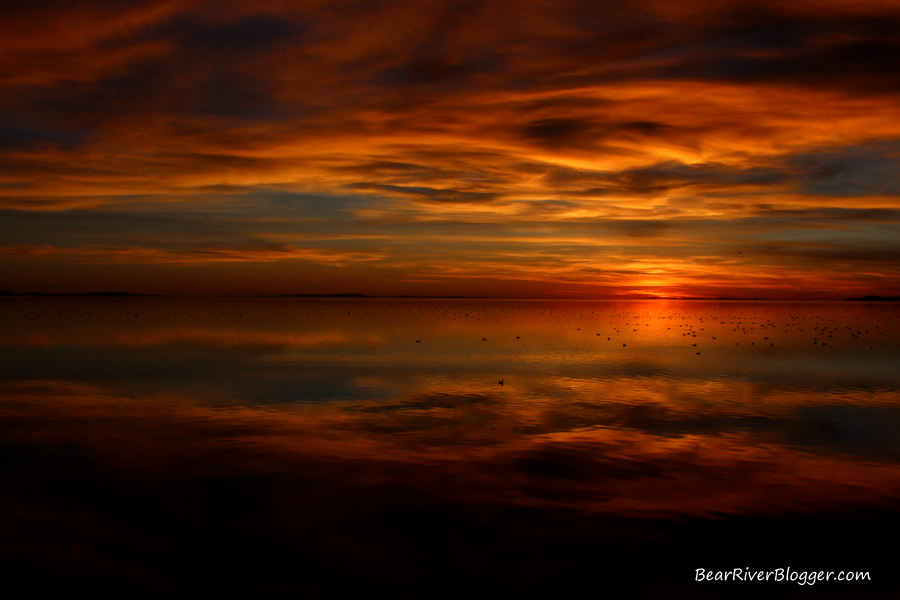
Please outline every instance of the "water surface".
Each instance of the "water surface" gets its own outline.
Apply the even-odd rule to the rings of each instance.
[[[871,571],[872,583],[817,583],[814,597],[892,597],[898,588],[891,559],[878,550],[878,541],[900,533],[900,442],[900,307],[896,303],[691,301],[570,302],[477,300],[152,299],[36,298],[0,301],[0,450],[3,563],[18,580],[127,594],[286,596],[392,595],[396,597],[572,597],[583,583],[606,594],[616,579],[629,581],[636,597],[793,597],[812,588],[786,583],[696,584],[693,569],[779,568]]]

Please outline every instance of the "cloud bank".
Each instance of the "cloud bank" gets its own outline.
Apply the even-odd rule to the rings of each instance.
[[[589,297],[636,295],[839,297],[864,293],[900,295],[900,89],[898,85],[900,10],[895,2],[681,2],[478,2],[255,2],[251,5],[156,1],[122,3],[109,1],[26,4],[6,11],[0,41],[0,290],[109,288],[111,281],[136,291],[179,293],[262,293],[339,292]]]

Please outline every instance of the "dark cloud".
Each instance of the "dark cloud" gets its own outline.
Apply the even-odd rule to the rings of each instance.
[[[801,244],[788,242],[777,245],[762,245],[753,251],[762,254],[784,259],[789,258],[801,259],[799,263],[811,265],[827,265],[834,269],[847,264],[881,264],[896,267],[900,262],[900,241],[889,245],[887,243],[851,245],[850,243],[842,243],[838,240],[833,240],[824,247],[818,244],[811,247],[805,247]]]
[[[772,186],[784,184],[790,181],[792,173],[772,167],[745,167],[714,163],[687,164],[676,161],[666,162],[614,172],[607,172],[557,167],[550,168],[545,175],[545,180],[559,189],[572,189],[573,195],[602,195],[606,194],[659,195],[675,190],[690,188],[701,194],[704,188],[712,190],[728,186],[739,188],[750,186]]]
[[[354,183],[346,186],[350,190],[369,190],[385,192],[391,195],[400,195],[409,197],[417,201],[432,203],[463,204],[491,202],[501,197],[498,193],[483,193],[467,191],[460,191],[449,189],[440,189],[421,186],[408,186],[362,183]]]
[[[127,246],[131,243],[153,248],[179,248],[190,242],[213,243],[225,248],[245,242],[257,243],[257,235],[283,233],[329,233],[336,235],[348,231],[352,219],[351,208],[357,208],[362,204],[357,197],[301,194],[271,190],[255,190],[238,193],[231,190],[231,204],[223,203],[218,195],[207,201],[188,206],[159,207],[155,197],[117,198],[118,209],[40,210],[0,210],[0,239],[7,243],[24,245],[47,244],[71,247],[79,246],[114,245]]]
[[[13,150],[30,149],[52,146],[67,150],[77,148],[83,142],[84,134],[80,132],[60,129],[48,128],[42,129],[25,127],[20,125],[0,123],[0,152]]]
[[[158,44],[168,45],[168,50],[136,59],[126,70],[88,80],[63,78],[51,85],[27,85],[9,90],[5,104],[10,109],[53,123],[64,122],[96,127],[113,117],[163,114],[179,116],[189,114],[258,119],[279,106],[272,97],[277,87],[268,75],[271,61],[280,59],[280,48],[288,49],[300,44],[304,28],[288,20],[269,15],[251,15],[233,22],[212,23],[176,16],[173,20],[126,32],[118,37],[101,40],[94,51],[94,60],[102,60],[103,55]]]
[[[900,142],[894,141],[887,143],[879,143],[843,148],[838,148],[792,156],[786,161],[788,165],[798,172],[803,185],[802,189],[805,193],[832,196],[851,197],[875,195],[900,196],[900,177],[895,176],[900,172]]]
[[[302,25],[273,15],[254,14],[234,22],[216,23],[210,24],[198,19],[194,21],[179,20],[169,24],[153,32],[153,37],[159,36],[167,39],[173,37],[179,39],[181,49],[190,55],[213,58],[224,63],[245,61],[253,56],[266,54],[286,44],[298,45],[307,30]]]
[[[396,85],[450,85],[464,82],[479,74],[496,70],[496,66],[489,60],[484,59],[450,60],[438,57],[417,57],[397,67],[388,69],[384,77],[386,83]]]
[[[521,132],[525,139],[550,149],[601,148],[610,143],[632,140],[661,137],[673,129],[670,125],[659,121],[641,120],[617,122],[606,122],[584,118],[560,117],[556,118],[544,118],[529,122],[523,126]]]
[[[64,81],[52,86],[32,86],[16,90],[14,102],[8,109],[23,113],[33,120],[42,120],[52,126],[69,128],[78,127],[96,129],[113,116],[132,115],[155,115],[165,108],[162,96],[169,93],[168,67],[160,63],[135,66],[130,73],[93,81]]]
[[[759,81],[767,79],[801,84],[813,87],[851,88],[857,91],[867,90],[880,92],[897,91],[897,81],[884,75],[897,70],[900,65],[900,48],[895,33],[900,24],[900,18],[858,21],[848,20],[815,22],[802,24],[790,23],[778,33],[783,42],[776,52],[764,57],[747,56],[755,47],[744,48],[744,55],[725,56],[719,59],[710,75],[741,80]]]
[[[857,208],[834,207],[799,209],[788,209],[769,204],[759,204],[754,206],[755,214],[761,216],[799,218],[809,221],[833,221],[879,223],[895,223],[900,221],[900,209],[888,208]]]
[[[788,176],[784,173],[772,168],[764,167],[755,167],[747,168],[711,163],[689,165],[677,162],[668,162],[647,167],[632,169],[619,173],[615,179],[633,193],[651,192],[670,188],[692,186],[712,186],[731,185],[735,186],[756,185],[770,185],[784,182]]]
[[[818,151],[777,157],[767,165],[747,167],[717,163],[688,164],[672,161],[615,172],[603,172],[557,167],[548,170],[544,178],[553,186],[576,187],[581,194],[599,194],[625,191],[629,193],[657,195],[683,188],[691,188],[702,193],[703,187],[714,191],[725,186],[738,189],[767,188],[814,196],[858,197],[863,196],[900,196],[900,179],[894,175],[900,171],[900,146],[894,141],[849,147],[827,148]],[[547,138],[564,139],[570,135],[570,130],[580,132],[576,124],[567,122],[558,128],[547,129]]]
[[[589,135],[593,125],[590,121],[582,119],[564,118],[540,119],[527,125],[523,128],[523,134],[528,138],[533,139],[546,146],[554,147],[564,144],[579,143]]]

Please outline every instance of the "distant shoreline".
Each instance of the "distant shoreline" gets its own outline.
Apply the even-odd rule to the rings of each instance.
[[[671,301],[835,301],[874,302],[900,302],[900,296],[882,296],[872,295],[850,298],[821,298],[817,299],[742,297],[660,297],[656,296],[593,298],[520,298],[453,295],[396,295],[380,296],[358,293],[315,294],[311,293],[251,295],[189,295],[167,294],[148,294],[117,291],[77,292],[12,292],[0,289],[0,298],[6,297],[25,298],[31,297],[110,298],[271,298],[289,299],[293,298],[302,299],[306,298],[339,299],[458,299],[481,300],[531,300],[554,301],[560,300],[587,301],[633,301],[638,300]]]
[[[889,302],[895,302],[900,301],[900,296],[886,297],[881,296],[869,295],[869,296],[854,298],[848,298],[844,300],[849,301],[866,301]]]
[[[135,293],[115,291],[85,292],[53,293],[55,292],[11,292],[0,289],[0,297],[5,297],[9,296],[18,297],[110,297],[171,297],[164,295]]]

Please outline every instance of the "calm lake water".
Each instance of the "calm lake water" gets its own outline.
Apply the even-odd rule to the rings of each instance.
[[[584,584],[597,596],[689,598],[894,598],[900,587],[893,548],[900,533],[900,308],[898,303],[822,302],[392,300],[15,298],[0,300],[0,562],[5,582],[116,594],[166,596],[474,598],[479,597],[581,597]],[[770,571],[788,567],[795,571],[869,571],[869,582],[695,582],[696,569]]]

